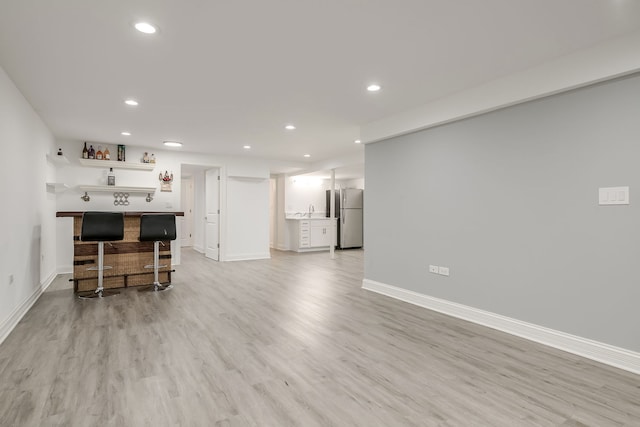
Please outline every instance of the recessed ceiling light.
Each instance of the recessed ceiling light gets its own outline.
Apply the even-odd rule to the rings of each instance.
[[[367,87],[367,89],[368,91],[373,92],[379,91],[381,88],[381,86],[377,84],[372,84]]]
[[[170,147],[182,147],[183,144],[181,142],[173,141],[164,141],[164,145]]]
[[[135,28],[139,31],[146,34],[153,34],[157,32],[156,28],[152,25],[148,23],[144,22],[140,22],[135,24]]]
[[[137,106],[139,105],[137,101],[133,99],[128,99],[124,101],[125,103],[126,104],[130,106]]]
[[[242,147],[246,150],[250,150],[251,148],[251,146],[249,145],[245,145]]]
[[[126,131],[124,131],[120,133],[122,134],[120,135],[127,136],[131,136],[131,133]]]
[[[285,129],[290,130],[294,130],[297,128],[294,125],[290,124],[289,124],[285,126]]]
[[[361,144],[361,140],[358,139],[353,142],[356,144]]]
[[[307,158],[308,158],[312,156],[309,154],[304,154],[304,157]]]

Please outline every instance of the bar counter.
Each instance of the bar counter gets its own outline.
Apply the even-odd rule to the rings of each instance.
[[[105,243],[104,248],[104,265],[114,267],[104,271],[104,288],[109,289],[148,285],[153,284],[154,278],[153,269],[144,269],[144,265],[153,265],[153,242],[139,242],[140,215],[148,213],[171,213],[177,216],[183,216],[184,212],[124,212],[124,240]],[[74,249],[73,272],[74,292],[88,291],[97,288],[97,271],[86,269],[97,265],[98,244],[94,242],[82,242],[80,239],[83,211],[60,211],[56,213],[56,217],[73,217],[73,235]],[[161,283],[171,283],[171,241],[166,240],[160,246],[160,259],[162,264],[168,265],[160,269],[159,279]]]

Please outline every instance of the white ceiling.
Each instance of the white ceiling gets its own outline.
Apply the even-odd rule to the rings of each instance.
[[[58,138],[157,147],[165,140],[182,140],[185,151],[252,156],[311,163],[356,154],[364,148],[353,143],[362,125],[545,62],[640,28],[640,2],[633,0],[255,0],[213,1],[199,0],[2,0],[0,7],[0,64]],[[133,23],[146,19],[160,28],[152,37],[133,30]],[[379,93],[368,93],[364,87],[375,81],[384,87]],[[137,99],[141,105],[135,109],[122,104],[127,96]],[[288,122],[297,125],[295,132],[283,129]],[[129,137],[119,135],[124,129],[134,134]],[[241,147],[246,144],[253,146],[249,153]]]

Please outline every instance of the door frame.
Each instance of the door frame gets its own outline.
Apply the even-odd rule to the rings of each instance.
[[[220,214],[219,219],[219,236],[218,238],[220,246],[219,255],[219,263],[227,260],[227,204],[227,182],[226,169],[225,165],[215,164],[189,163],[181,163],[182,169],[186,166],[203,172],[207,170],[217,168],[220,174],[219,201]],[[205,204],[205,192],[201,194],[194,194],[194,206],[196,203],[196,199],[203,198],[197,202],[204,206]],[[194,221],[200,221],[204,232],[206,224],[205,214],[206,207],[198,220],[194,215]],[[206,234],[204,238],[206,241]]]
[[[180,231],[183,235],[188,231],[190,235],[187,239],[187,244],[185,244],[183,239],[180,240],[180,247],[193,247],[194,217],[195,204],[194,201],[195,194],[194,187],[194,177],[192,176],[181,178],[181,202],[184,201],[185,205],[180,208],[184,211],[183,222],[183,226]],[[188,208],[191,212],[186,212]]]

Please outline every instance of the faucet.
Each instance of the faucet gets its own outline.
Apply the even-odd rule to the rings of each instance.
[[[315,211],[314,205],[312,204],[310,204],[308,210],[308,217],[311,218],[312,213],[316,212]]]

